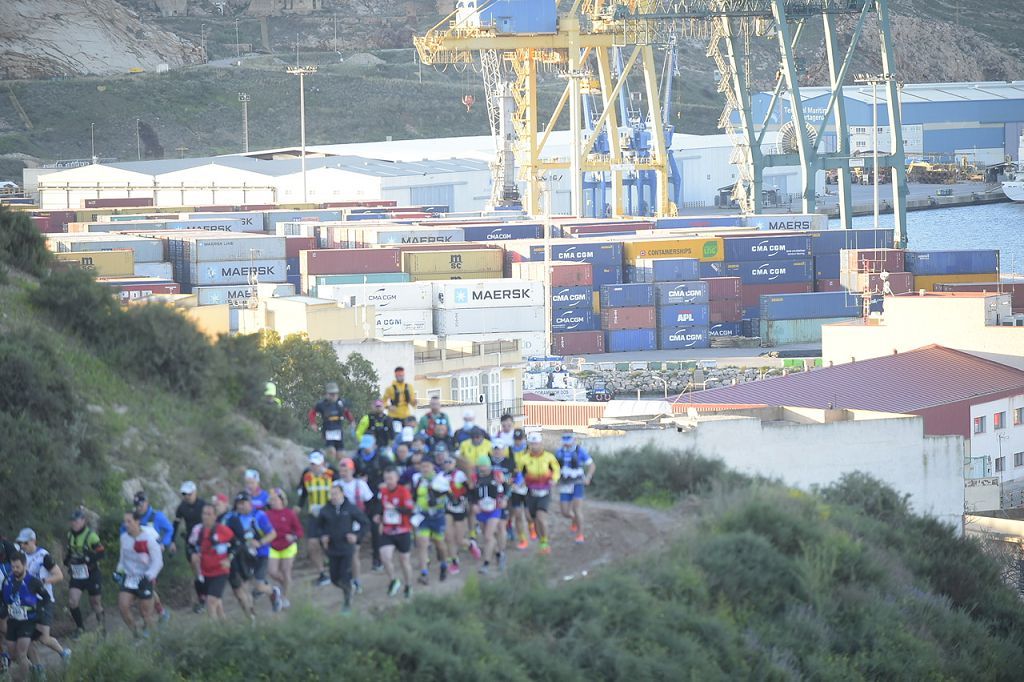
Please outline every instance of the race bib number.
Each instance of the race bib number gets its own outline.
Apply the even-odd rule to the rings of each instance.
[[[460,502],[458,503],[454,503],[447,505],[447,509],[449,513],[458,514],[466,512],[466,507],[464,503]]]
[[[515,485],[511,487],[512,493],[520,495],[524,495],[528,493],[528,487],[525,485]]]
[[[13,620],[24,621],[28,619],[25,609],[19,604],[13,604],[8,606],[8,614]]]
[[[415,513],[411,518],[411,524],[415,527],[419,527],[425,518],[423,514],[419,513]]]
[[[386,525],[396,526],[401,524],[401,515],[397,509],[385,509],[383,515],[383,523]]]
[[[123,585],[126,589],[132,590],[136,590],[138,589],[141,578],[140,576],[126,576],[124,580]]]
[[[497,505],[497,501],[493,498],[484,498],[479,501],[479,505],[482,511],[487,513],[491,512],[495,510]]]
[[[548,496],[550,492],[548,489],[531,489],[529,492],[532,497],[542,498]]]
[[[214,550],[216,554],[222,556],[227,554],[230,548],[230,544],[226,543],[219,543],[214,546]]]
[[[325,433],[325,441],[342,441],[342,430],[326,430]]]
[[[568,484],[559,484],[559,490],[561,494],[573,494],[574,492],[575,484],[570,483]]]
[[[71,564],[71,577],[75,580],[84,580],[89,578],[89,568],[87,564]]]

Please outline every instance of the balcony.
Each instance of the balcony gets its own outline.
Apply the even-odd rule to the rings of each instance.
[[[510,414],[514,417],[519,417],[524,415],[523,401],[520,399],[514,399],[510,400],[504,400],[487,403],[487,415],[489,420],[493,420],[500,419],[505,413]]]
[[[418,375],[430,378],[436,378],[440,375],[457,371],[472,370],[482,370],[519,365],[524,361],[517,341],[495,341],[491,342],[465,344],[436,348],[432,347],[418,348],[415,352],[416,371]]]

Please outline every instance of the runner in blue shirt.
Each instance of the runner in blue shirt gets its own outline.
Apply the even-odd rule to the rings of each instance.
[[[562,445],[555,454],[561,468],[561,476],[558,484],[560,495],[560,509],[562,516],[570,520],[572,532],[576,533],[575,542],[581,545],[584,541],[582,504],[585,486],[590,484],[596,469],[596,463],[578,443],[575,434],[567,433],[562,436]]]

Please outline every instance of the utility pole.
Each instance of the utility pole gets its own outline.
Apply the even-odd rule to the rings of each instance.
[[[301,163],[303,203],[308,203],[306,166],[306,143],[305,120],[304,85],[304,79],[305,75],[316,73],[318,67],[314,66],[291,67],[286,71],[290,74],[299,76],[300,90],[299,97],[300,111],[300,129]]]
[[[249,151],[249,136],[248,127],[247,106],[251,99],[250,95],[243,92],[238,93],[238,98],[243,106],[243,151],[247,154]]]
[[[239,29],[239,19],[236,17],[234,21],[235,27],[235,34],[236,40],[235,44],[236,48],[236,59],[240,59]]]
[[[338,50],[338,39],[337,20],[337,16],[336,12],[333,16],[334,30],[334,50],[336,54],[340,54]]]
[[[136,122],[137,144],[137,148],[138,160],[141,161],[142,159],[141,145],[140,122],[140,118],[136,117]]]
[[[91,149],[91,159],[93,164],[97,164],[97,159],[95,147],[95,123],[90,123]]]
[[[204,63],[209,62],[206,49],[206,37],[205,30],[206,26],[204,22],[201,26],[201,45],[203,52]]]

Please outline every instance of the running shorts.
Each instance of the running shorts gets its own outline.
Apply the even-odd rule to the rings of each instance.
[[[417,537],[429,537],[437,539],[445,538],[445,514],[439,514],[435,516],[426,516],[416,530]]]
[[[486,524],[487,521],[494,519],[500,520],[502,517],[503,510],[497,508],[489,512],[481,513],[476,514],[476,521],[481,524]]]
[[[219,576],[207,577],[204,582],[205,588],[205,594],[208,596],[221,599],[229,579],[229,575],[221,575]]]
[[[21,621],[8,619],[6,629],[6,640],[9,642],[15,642],[19,639],[37,639],[39,635],[36,628],[37,624],[37,620],[27,620]]]
[[[88,578],[82,579],[72,579],[69,584],[70,589],[76,589],[87,593],[91,596],[96,596],[101,594],[101,579],[98,571],[91,571]]]
[[[526,501],[526,508],[531,518],[535,518],[539,512],[548,512],[550,500],[550,495],[539,497],[528,495]]]
[[[293,542],[293,543],[284,549],[279,551],[272,548],[270,550],[269,558],[276,559],[290,559],[296,557],[298,552],[298,544]]]
[[[510,502],[509,506],[514,509],[519,508],[525,508],[527,505],[527,495],[523,494],[515,493],[510,494]]]
[[[407,532],[394,535],[383,534],[381,537],[381,547],[394,546],[397,552],[404,554],[408,554],[411,550],[411,534]]]
[[[581,482],[573,485],[570,492],[563,492],[560,485],[560,502],[569,502],[575,500],[582,500],[584,497],[584,489],[585,487]]]

